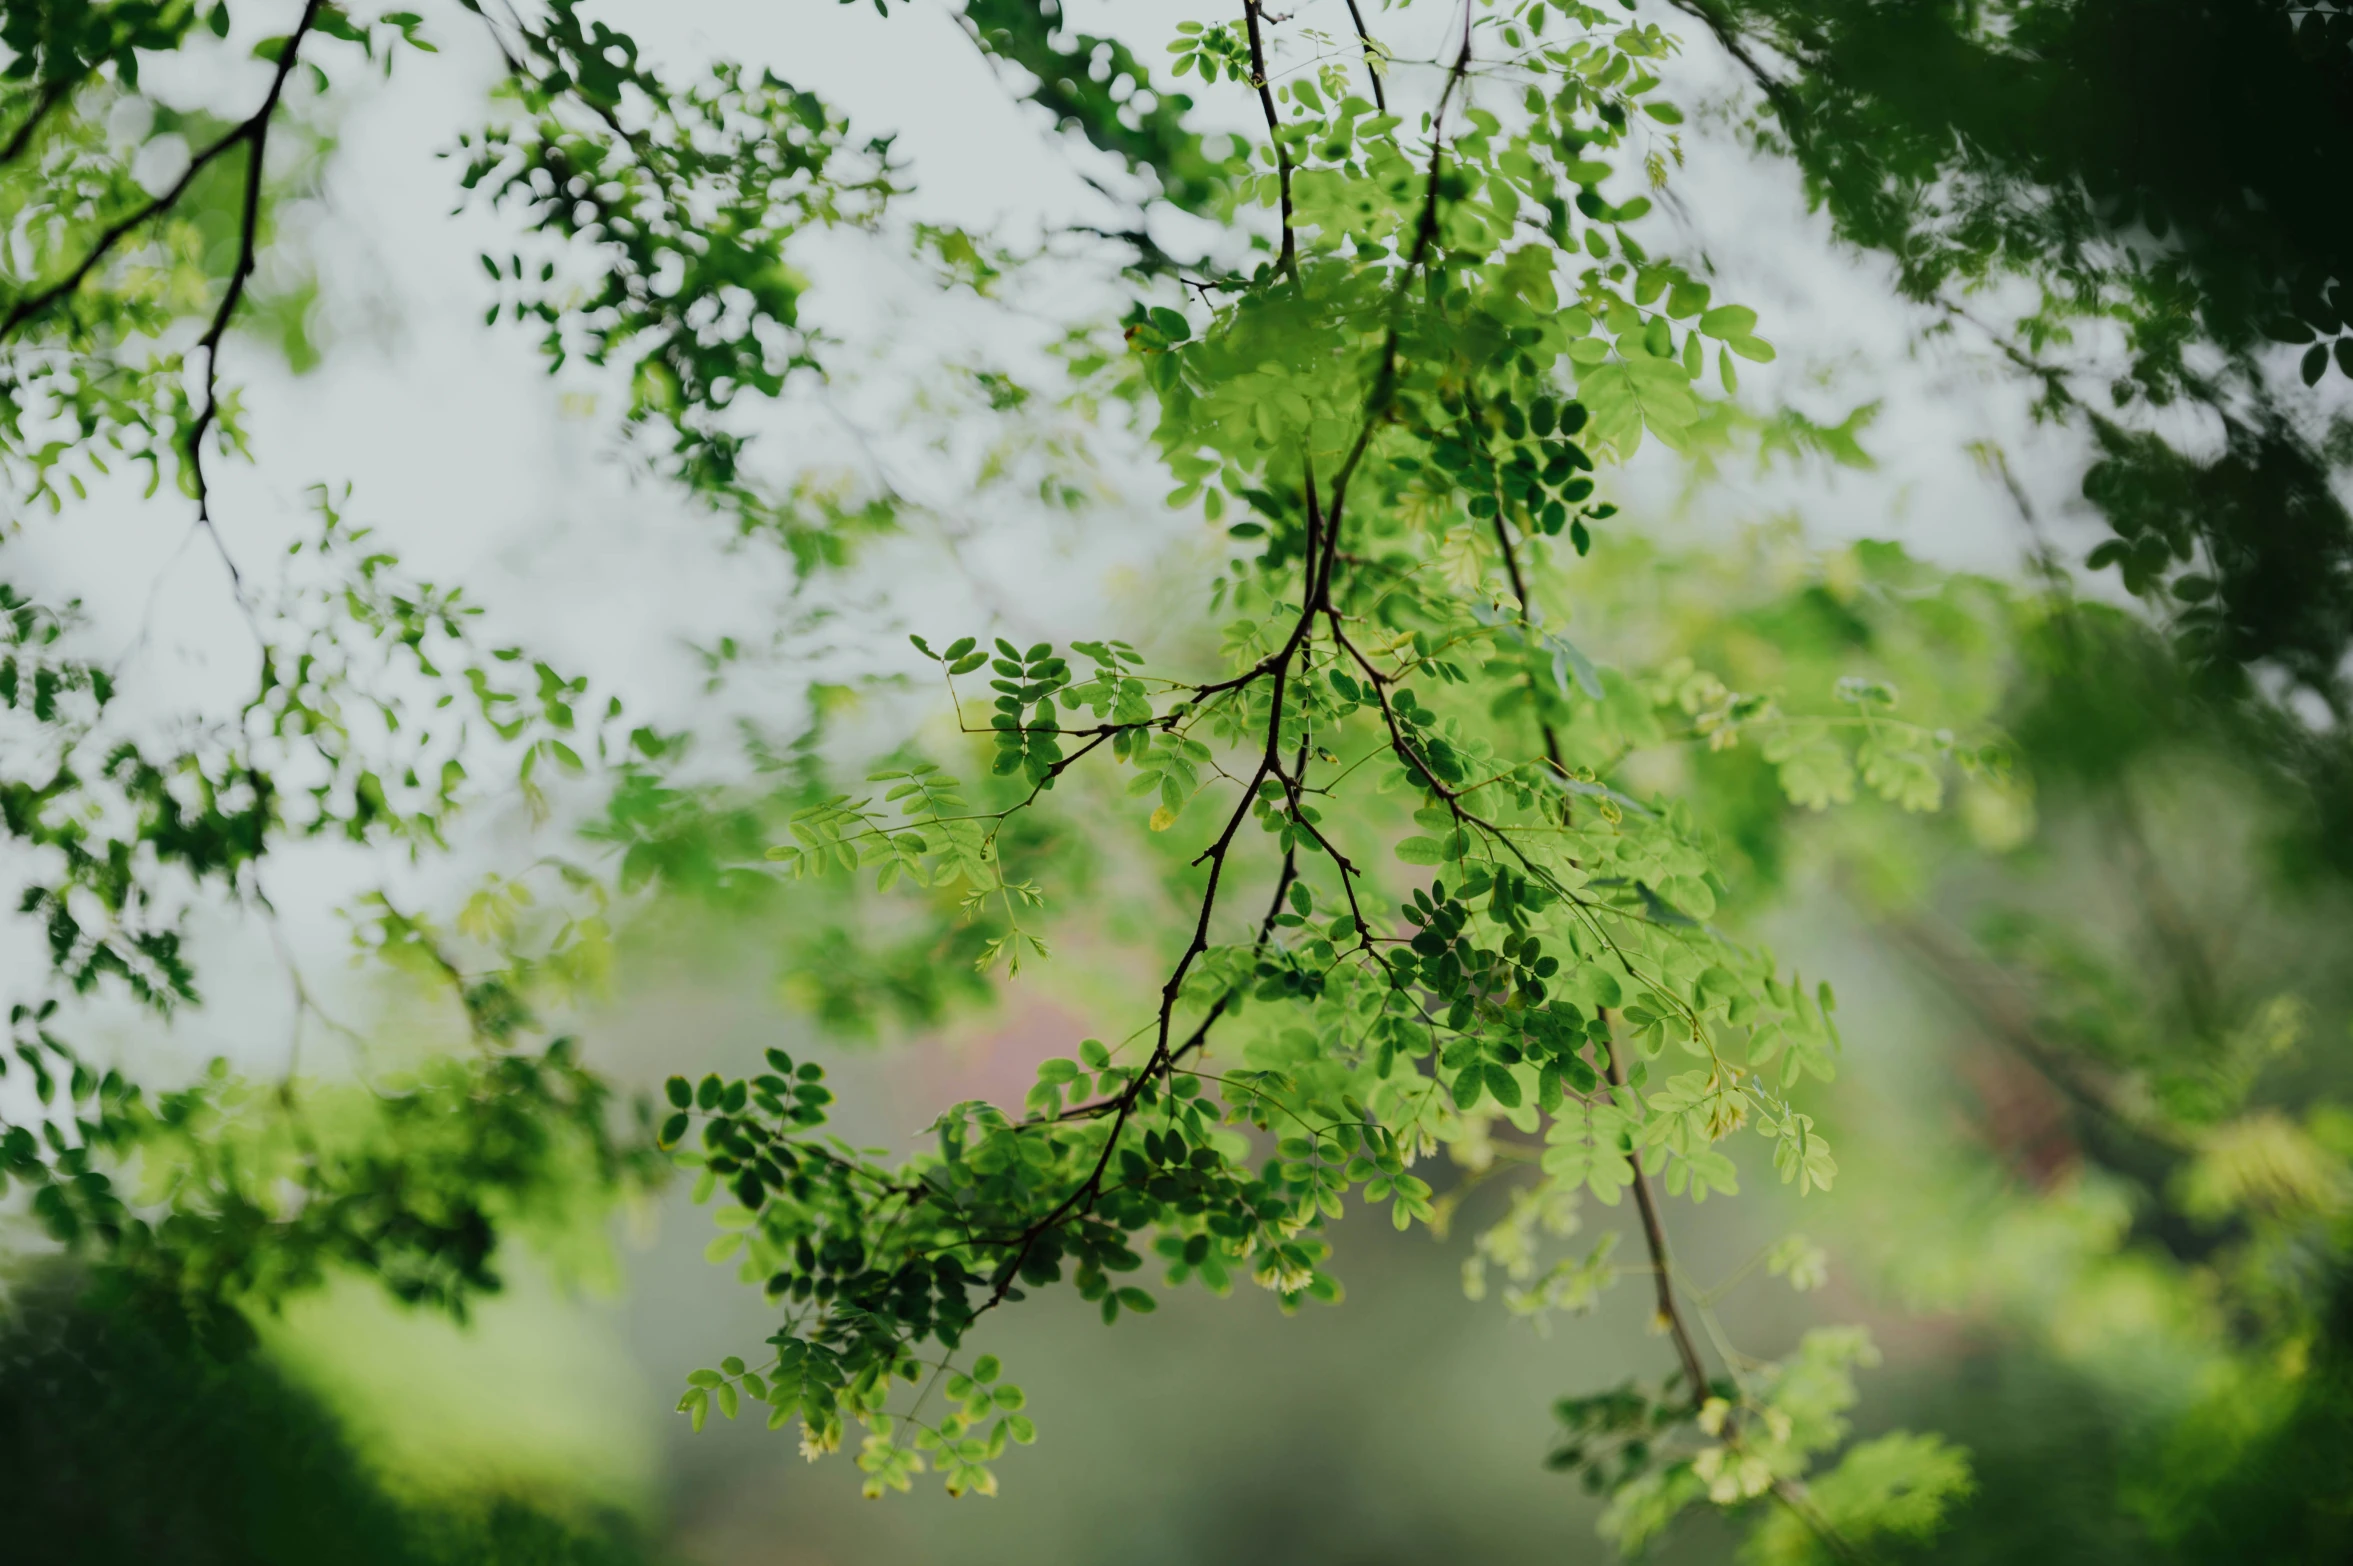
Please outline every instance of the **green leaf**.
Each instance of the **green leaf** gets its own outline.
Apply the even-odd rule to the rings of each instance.
[[[1506,1108],[1519,1108],[1522,1101],[1522,1093],[1517,1080],[1508,1067],[1489,1061],[1480,1069],[1487,1092]]]
[[[1412,836],[1397,842],[1394,851],[1398,859],[1409,864],[1436,865],[1446,861],[1444,847],[1437,839],[1424,836]]]
[[[1592,963],[1580,963],[1570,967],[1561,976],[1559,984],[1564,993],[1588,1006],[1613,1007],[1620,1005],[1623,997],[1622,989],[1615,975],[1607,969]]]
[[[1700,317],[1699,329],[1709,337],[1727,341],[1750,336],[1753,332],[1758,319],[1754,310],[1744,306],[1726,305],[1709,310]]]
[[[1591,700],[1601,701],[1605,694],[1598,671],[1590,660],[1573,643],[1556,634],[1546,637],[1546,645],[1552,649],[1552,675],[1555,686],[1564,697],[1570,694],[1569,676],[1573,671],[1577,687]]]

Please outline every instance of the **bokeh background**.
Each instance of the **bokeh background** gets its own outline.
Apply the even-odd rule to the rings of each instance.
[[[1001,1498],[860,1501],[844,1460],[804,1464],[787,1437],[724,1422],[694,1436],[670,1409],[682,1374],[765,1335],[757,1297],[701,1257],[710,1230],[679,1187],[621,1216],[602,1244],[555,1244],[508,1261],[509,1289],[461,1329],[350,1282],[287,1307],[252,1360],[210,1369],[40,1293],[0,1359],[0,1475],[36,1475],[24,1516],[106,1514],[119,1537],[79,1536],[50,1558],[104,1560],[590,1560],[860,1566],[930,1563],[1606,1561],[1594,1500],[1544,1467],[1554,1397],[1666,1369],[1639,1276],[1544,1335],[1463,1293],[1467,1238],[1505,1199],[1481,1186],[1443,1238],[1348,1222],[1337,1236],[1346,1305],[1285,1318],[1271,1299],[1171,1291],[1158,1315],[1107,1330],[1078,1302],[1047,1296],[991,1324],[990,1347],[1019,1369],[1045,1439],[1006,1464]],[[299,214],[320,278],[312,363],[249,367],[261,462],[222,478],[222,506],[257,554],[306,525],[305,483],[332,475],[426,577],[464,582],[502,628],[644,706],[795,734],[822,711],[844,755],[927,722],[925,698],[847,673],[896,660],[905,627],[992,626],[1022,638],[1096,633],[1106,603],[1135,640],[1191,634],[1165,607],[1207,557],[1199,522],[1161,512],[1136,454],[1107,440],[1084,508],[1059,513],[970,479],[980,456],[919,404],[939,363],[1035,365],[1044,324],[1105,314],[1117,299],[1097,268],[1053,269],[1008,310],[949,300],[883,247],[827,239],[808,258],[818,313],[866,357],[823,396],[778,409],[763,442],[779,466],[880,470],[942,520],[935,532],[884,542],[814,603],[771,553],[674,545],[708,523],[610,460],[594,384],[549,378],[525,336],[482,332],[477,253],[496,241],[489,219],[452,213],[450,145],[481,117],[492,64],[453,36],[441,69],[397,71],[334,123],[335,195]],[[1973,1450],[1978,1487],[1937,1560],[2144,1561],[2166,1474],[2221,1470],[2179,1449],[2186,1418],[2231,1386],[2238,1340],[2208,1272],[2215,1236],[2167,1232],[2113,1150],[2087,1145],[2080,1107],[2002,1037],[2003,996],[1960,993],[1854,882],[1882,870],[1943,919],[2018,896],[2132,972],[2138,894],[2126,853],[2063,779],[2104,737],[2064,723],[2045,731],[2054,777],[2027,860],[1949,859],[1931,842],[1858,866],[1840,840],[1793,849],[1766,932],[1794,965],[1837,984],[1848,1057],[1823,1113],[1846,1166],[1837,1194],[1800,1203],[1756,1169],[1741,1200],[1675,1210],[1678,1255],[1746,1353],[1774,1355],[1818,1322],[1864,1322],[1880,1346],[1856,1429],[1937,1428]],[[1710,261],[1782,348],[1750,390],[1853,434],[1855,448],[1702,466],[1651,446],[1623,477],[1620,502],[1662,552],[1841,581],[1859,540],[1886,540],[1938,568],[2027,582],[2035,550],[2099,536],[2078,494],[2088,437],[2032,417],[2034,387],[1900,299],[1884,263],[1838,245],[1791,172],[1703,114],[1661,235]],[[856,1043],[820,1036],[774,976],[795,913],[782,901],[745,907],[638,906],[620,926],[607,998],[575,1020],[594,1064],[638,1090],[677,1070],[748,1071],[769,1045],[828,1062],[858,1141],[901,1141],[954,1099],[1016,1101],[1034,1063],[1099,1030],[1103,988],[1040,972],[948,1024]],[[918,188],[910,212],[1023,243],[1057,224],[1109,221],[1123,172],[1054,137],[938,10],[881,19],[828,0],[673,0],[612,9],[650,47],[683,61],[723,50],[826,93],[863,128],[894,133]],[[2263,955],[2244,991],[2299,996],[2302,1052],[2267,1063],[2262,1098],[2301,1107],[2345,1090],[2345,909],[2333,892],[2285,908],[2254,844],[2269,820],[2215,741],[2152,739],[2141,795],[2183,904]],[[80,528],[10,543],[66,575],[101,554],[156,564],[112,575],[92,614],[161,672],[171,700],[233,699],[238,628],[185,525],[107,494]],[[163,1037],[125,1014],[116,1047],[163,1075],[218,1053],[256,1071],[280,1064],[292,1012],[276,951],[226,919],[206,936],[210,1002]],[[385,867],[319,847],[273,890],[300,961],[344,1014],[399,1029],[404,997],[383,977],[351,969],[338,907]],[[534,851],[521,815],[478,821],[450,864],[407,871],[421,900]],[[1207,6],[1070,0],[1072,24],[1151,41]],[[1755,1263],[1762,1240],[1793,1227],[1825,1247],[1827,1284],[1802,1295]],[[1731,1559],[1738,1535],[1703,1519],[1660,1549],[1673,1562]],[[1687,102],[1733,89],[1724,60],[1696,46],[1677,67]],[[711,689],[712,654],[730,641],[758,671]],[[1115,923],[1121,891],[1106,882],[1082,916]],[[1385,19],[1403,37],[1445,20],[1409,10]],[[1587,1236],[1632,1215],[1589,1209]]]

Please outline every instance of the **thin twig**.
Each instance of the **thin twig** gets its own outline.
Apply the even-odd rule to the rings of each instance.
[[[1672,1263],[1661,1213],[1637,1151],[1627,1154],[1633,1189],[1644,1237],[1653,1265],[1658,1319],[1666,1325],[1677,1354],[1692,1405],[1696,1408],[1709,1397],[1710,1381],[1676,1297],[1672,1277]],[[1606,1075],[1622,1108],[1630,1092],[1621,1051],[1614,1041],[1606,1047]]]
[[[1509,527],[1500,503],[1494,518],[1495,532],[1514,594],[1521,605],[1524,636],[1534,638],[1534,628],[1527,615],[1529,597],[1510,535]],[[1547,757],[1558,775],[1568,776],[1555,726],[1539,717],[1538,724]],[[1528,677],[1532,696],[1541,701],[1535,673],[1531,670]]]

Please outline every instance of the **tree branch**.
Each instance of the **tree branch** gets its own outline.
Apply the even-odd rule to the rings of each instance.
[[[1710,1383],[1696,1343],[1683,1316],[1672,1283],[1672,1265],[1662,1216],[1637,1151],[1627,1154],[1634,1195],[1654,1275],[1657,1315],[1670,1334],[1694,1409],[1710,1396]],[[1621,1053],[1614,1039],[1606,1048],[1606,1076],[1621,1107],[1629,1089]]]
[[[37,101],[0,151],[0,165],[12,163],[23,154],[49,115],[70,97],[86,78],[85,73],[50,81],[43,85]]]
[[[1261,30],[1259,0],[1243,0],[1253,76],[1251,81],[1258,95],[1277,162],[1281,227],[1280,268],[1295,281],[1297,274],[1295,239],[1293,230],[1292,167],[1289,151],[1282,138],[1282,128],[1272,94]]]
[[[1368,416],[1334,477],[1329,508],[1336,527],[1343,510],[1347,486],[1395,392],[1397,351],[1400,343],[1400,315],[1410,279],[1424,263],[1437,234],[1444,116],[1453,96],[1467,74],[1472,55],[1472,13],[1466,3],[1461,44],[1431,118],[1431,147],[1423,201],[1412,246],[1391,293],[1388,324],[1368,406]]]
[[[323,0],[308,0],[297,25],[285,41],[268,94],[257,111],[239,128],[249,152],[236,258],[218,308],[198,345],[205,354],[201,405],[185,441],[193,478],[199,523],[212,535],[242,602],[244,582],[227,550],[209,510],[209,488],[203,468],[202,442],[219,415],[217,370],[221,347],[255,267],[269,128],[304,41],[323,6]]]
[[[102,232],[89,253],[66,277],[38,292],[20,299],[0,321],[0,340],[4,340],[26,322],[42,314],[75,291],[127,236],[175,206],[206,168],[255,134],[256,120],[248,119],[193,157],[186,171],[165,191],[149,200]]]
[[[1278,767],[1284,709],[1291,664],[1316,617],[1322,597],[1316,588],[1329,564],[1318,557],[1330,547],[1311,523],[1302,563],[1304,603],[1293,630],[1267,670],[1264,662],[1239,682],[1245,686],[1271,674],[1267,735],[1259,761],[1219,836],[1192,862],[1209,864],[1209,873],[1191,938],[1162,988],[1157,1014],[1154,1050],[1142,1069],[1113,1103],[1111,1124],[1090,1174],[1050,1211],[1027,1228],[1002,1267],[982,1311],[1001,1305],[1020,1275],[1020,1269],[1040,1238],[1067,1220],[1091,1211],[1123,1130],[1155,1077],[1165,1072],[1174,1059],[1171,1041],[1174,1011],[1193,963],[1207,950],[1209,928],[1234,839],[1256,803],[1260,784]],[[1230,1005],[1230,996],[1220,998],[1217,1009]]]
[[[1367,75],[1370,81],[1376,107],[1382,114],[1387,112],[1382,75],[1377,62],[1376,46],[1367,28],[1357,0],[1347,0],[1347,7],[1360,44]]]

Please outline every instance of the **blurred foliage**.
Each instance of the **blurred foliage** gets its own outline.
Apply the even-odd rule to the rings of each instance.
[[[521,239],[539,244],[482,262],[506,298],[485,314],[544,326],[543,349],[552,373],[572,358],[627,372],[629,427],[657,426],[668,435],[657,469],[735,517],[745,532],[778,525],[777,509],[742,473],[744,436],[725,422],[736,397],[775,398],[793,373],[820,371],[820,341],[799,320],[805,281],[786,259],[792,239],[811,228],[873,225],[894,192],[887,137],[848,146],[845,125],[816,95],[724,61],[702,82],[676,88],[639,59],[635,42],[565,0],[536,25],[517,18],[498,36],[510,70],[501,90],[523,110],[519,122],[461,138],[462,188],[527,215]]]
[[[422,1496],[396,1492],[362,1462],[328,1410],[260,1358],[223,1363],[192,1353],[169,1319],[159,1324],[133,1307],[76,1300],[70,1276],[55,1272],[18,1288],[0,1338],[0,1460],[13,1475],[10,1538],[30,1551],[98,1566],[163,1559],[192,1563],[304,1563],[327,1559],[377,1566],[625,1566],[648,1558],[623,1520],[569,1514],[518,1494]]]
[[[2089,550],[2086,569],[2116,569],[2145,618],[2064,602],[2022,632],[2002,720],[2035,787],[2036,826],[1996,876],[1946,858],[1902,896],[1869,899],[1893,947],[2015,1063],[1981,1133],[1995,1160],[2067,1203],[2078,1184],[2114,1193],[2116,1226],[2081,1234],[2082,1288],[1990,1289],[2081,1362],[2090,1346],[2076,1317],[2138,1292],[2186,1325],[2154,1364],[2205,1363],[2207,1383],[2163,1410],[2121,1416],[2133,1456],[2117,1466],[2117,1536],[2140,1535],[2139,1558],[2328,1559],[2344,1551],[2342,1487],[2289,1460],[2344,1470],[2342,1397],[2331,1389],[2345,1348],[2345,1156],[2336,1112],[2313,1102],[2344,1091],[2348,654],[2353,647],[2353,523],[2342,500],[2347,444],[2330,393],[2353,368],[2346,318],[2353,240],[2333,179],[2353,148],[2353,16],[2328,3],[2113,5],[2100,0],[1788,6],[1769,0],[1678,0],[1744,68],[1758,93],[1754,141],[1794,160],[1843,239],[1893,259],[1902,292],[1930,307],[1929,331],[1982,334],[2039,393],[2040,410],[2089,436],[2082,493],[2114,535]],[[1943,1236],[1906,1265],[1946,1267],[1975,1248]],[[2095,1394],[2130,1404],[2137,1389],[2112,1380]]]
[[[1187,212],[1214,212],[1240,170],[1232,159],[1217,159],[1199,133],[1183,123],[1192,101],[1183,94],[1155,84],[1148,68],[1121,39],[1068,31],[1058,0],[968,0],[961,21],[982,51],[1029,74],[1028,98],[1052,114],[1059,128],[1074,130],[1097,148],[1117,156],[1132,170],[1149,170],[1159,186],[1157,197]],[[1162,255],[1140,230],[1128,236],[1149,260]]]
[[[2353,223],[2327,194],[2353,128],[2345,96],[2353,81],[2353,16],[2330,4],[2172,0],[2158,7],[2093,0],[1785,6],[1762,0],[1720,6],[1697,0],[1689,8],[1757,58],[1777,134],[1800,160],[1819,198],[1850,238],[1896,258],[1905,290],[1922,300],[2014,269],[2053,285],[2034,321],[2054,335],[2073,319],[2113,317],[2129,328],[2137,392],[2161,398],[2195,386],[2183,352],[2198,337],[2241,356],[2267,341],[2305,342],[2342,324],[2330,294],[2353,258]]]
[[[2336,174],[2353,155],[2353,10],[2304,0],[2045,0],[1787,5],[1775,0],[1675,0],[1732,51],[1762,92],[1755,140],[1793,157],[1843,239],[1893,259],[1903,293],[1932,307],[1930,330],[1981,330],[2039,391],[2045,413],[2081,423],[2095,443],[2082,491],[2113,532],[2084,562],[2093,572],[2111,568],[2176,635],[2183,657],[2253,742],[2303,778],[2316,814],[2301,851],[2343,872],[2353,805],[2346,656],[2353,648],[2353,526],[2340,485],[2350,447],[2328,395],[2353,368],[2353,226],[2335,192]],[[2265,711],[2293,696],[2328,714],[2323,725]],[[2192,425],[2149,417],[2168,407],[2196,412]]]

